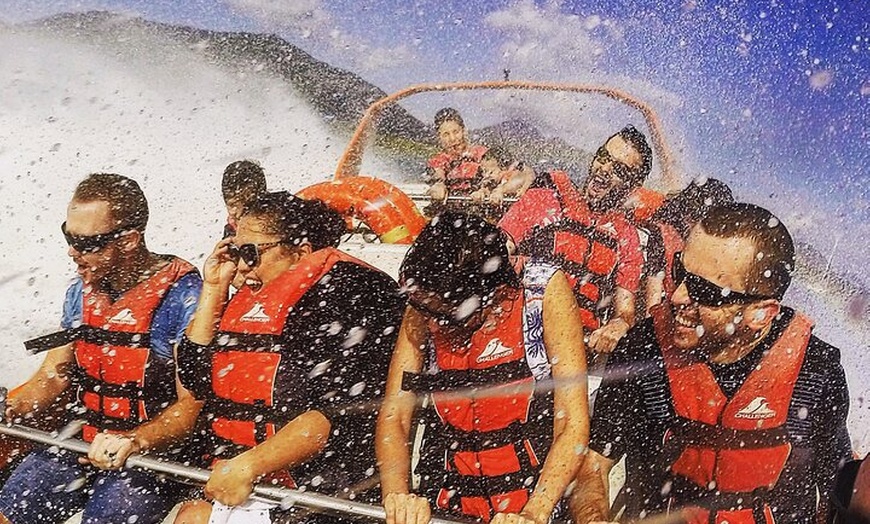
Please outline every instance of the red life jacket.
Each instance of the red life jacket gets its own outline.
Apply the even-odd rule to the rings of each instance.
[[[90,443],[98,431],[105,430],[122,432],[133,429],[172,403],[176,398],[174,367],[167,366],[152,356],[149,334],[153,315],[171,286],[183,276],[196,270],[191,264],[175,257],[171,262],[148,279],[132,288],[114,302],[107,294],[89,286],[85,286],[82,304],[82,327],[78,329],[74,349],[76,363],[75,380],[78,385],[78,399],[86,409],[83,439]]]
[[[609,307],[607,297],[612,295],[615,285],[615,274],[618,262],[618,231],[612,222],[626,219],[616,213],[597,215],[590,210],[582,195],[565,172],[555,171],[549,174],[555,188],[541,187],[529,189],[524,195],[508,212],[499,224],[516,241],[519,253],[550,258],[564,271],[574,291],[584,329],[592,331],[600,327]],[[551,238],[543,234],[552,234],[552,245],[536,247],[530,245],[540,238]],[[547,253],[536,253],[543,249]]]
[[[684,241],[676,229],[669,224],[663,223],[658,224],[663,243],[665,260],[664,275],[664,291],[666,295],[665,300],[671,297],[676,289],[672,274],[673,263],[677,252],[681,252],[684,247]]]
[[[656,335],[663,354],[675,411],[678,421],[671,434],[680,452],[670,469],[676,480],[710,490],[715,507],[691,507],[682,511],[689,524],[723,523],[740,524],[774,524],[772,512],[765,500],[765,494],[777,484],[792,448],[785,425],[794,388],[811,334],[812,322],[806,317],[797,313],[780,337],[764,355],[760,363],[730,400],[723,394],[706,362],[686,362],[685,354],[672,345],[673,321],[670,305],[659,305],[652,310]]]
[[[487,147],[478,145],[471,146],[459,157],[443,152],[437,154],[429,159],[427,164],[430,169],[442,169],[446,174],[444,182],[450,194],[455,195],[467,195],[475,190],[480,178],[479,173],[481,159],[488,149]]]
[[[496,325],[477,331],[464,348],[457,348],[437,330],[437,324],[430,325],[437,373],[430,375],[405,374],[403,390],[430,391],[434,410],[442,424],[435,429],[437,437],[444,449],[442,469],[443,485],[437,486],[436,505],[488,521],[498,512],[516,513],[522,510],[536,484],[539,472],[549,450],[553,428],[552,413],[540,405],[553,402],[546,395],[535,391],[536,381],[550,376],[541,326],[542,298],[546,283],[556,270],[555,266],[538,266],[539,287],[528,285],[525,291],[503,301]]]
[[[302,258],[294,268],[285,272],[255,293],[246,285],[232,297],[222,316],[219,329],[210,348],[212,352],[210,369],[212,393],[204,409],[213,438],[218,446],[227,446],[239,451],[256,446],[275,434],[283,425],[280,421],[294,418],[304,410],[304,406],[294,406],[300,409],[299,413],[288,413],[280,410],[277,405],[286,399],[277,398],[276,383],[282,359],[288,358],[284,351],[283,333],[288,316],[294,305],[338,262],[363,263],[333,248],[324,248]],[[278,474],[285,485],[293,485],[285,471]]]

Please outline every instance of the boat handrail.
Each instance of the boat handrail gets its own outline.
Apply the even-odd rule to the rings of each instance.
[[[386,521],[386,513],[382,507],[311,492],[258,484],[254,485],[252,498],[278,504],[284,507],[298,507],[338,516],[348,516],[381,521]],[[209,470],[185,465],[170,461],[139,455],[131,455],[125,463],[125,467],[134,467],[202,484],[207,482],[211,473]],[[0,423],[0,434],[87,455],[89,444],[79,439],[65,438],[43,431],[17,424]],[[456,520],[433,517],[430,524],[468,524],[468,521]]]

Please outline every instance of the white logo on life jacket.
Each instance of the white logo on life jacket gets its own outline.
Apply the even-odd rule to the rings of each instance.
[[[135,325],[137,322],[133,314],[132,310],[128,308],[124,308],[108,320],[108,323],[120,324],[129,325]]]
[[[736,413],[735,417],[739,418],[754,419],[764,419],[773,418],[777,413],[769,407],[765,397],[756,397],[747,405]]]
[[[608,233],[612,235],[618,235],[618,232],[615,226],[612,222],[606,222],[606,223],[598,225],[598,229]]]
[[[477,357],[476,362],[479,363],[492,361],[512,354],[513,350],[505,345],[498,339],[492,339],[487,345],[481,354]]]
[[[255,303],[251,309],[239,319],[243,321],[254,322],[268,322],[272,319],[265,313],[263,305],[260,303]]]

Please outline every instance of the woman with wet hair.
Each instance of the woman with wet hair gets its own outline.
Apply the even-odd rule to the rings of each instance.
[[[175,522],[206,523],[212,514],[240,511],[269,514],[272,523],[300,517],[292,510],[258,507],[247,500],[255,483],[264,482],[313,490],[332,495],[352,495],[359,500],[367,500],[366,487],[374,470],[373,449],[374,414],[357,410],[360,405],[366,408],[383,392],[387,353],[394,343],[404,301],[391,277],[335,249],[345,226],[343,218],[319,201],[307,201],[285,193],[271,193],[256,198],[244,207],[235,236],[219,242],[205,264],[203,294],[190,328],[178,347],[179,378],[203,405],[194,439],[198,453],[213,470],[200,499],[184,503]],[[334,522],[332,517],[307,514],[306,522]],[[231,282],[239,290],[229,298]]]
[[[390,366],[385,399],[377,424],[376,447],[388,524],[426,524],[433,508],[446,514],[471,516],[489,522],[546,523],[557,507],[585,452],[589,423],[583,335],[576,304],[566,277],[554,265],[527,265],[519,275],[509,261],[504,233],[480,217],[454,212],[438,215],[420,234],[400,268],[400,282],[410,298]],[[429,408],[421,415],[425,423],[425,444],[415,473],[423,478],[420,489],[411,494],[409,432],[419,396],[429,396]]]

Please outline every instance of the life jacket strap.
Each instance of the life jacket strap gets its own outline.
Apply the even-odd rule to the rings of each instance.
[[[676,421],[672,428],[672,437],[675,443],[684,447],[688,446],[710,448],[719,450],[732,449],[755,449],[772,447],[789,442],[789,436],[785,427],[781,426],[773,428],[753,430],[740,430],[719,426],[709,425],[702,422],[681,417],[677,417]]]
[[[465,498],[476,497],[488,499],[492,497],[509,493],[513,491],[525,489],[531,491],[537,482],[538,475],[537,471],[523,468],[516,472],[498,476],[472,476],[462,475],[454,470],[445,471],[444,482],[444,489],[455,490],[459,496]]]
[[[531,372],[524,357],[516,360],[481,369],[453,370],[442,370],[434,374],[420,374],[408,372],[403,373],[402,389],[419,393],[446,392],[450,390],[501,386],[507,383],[516,381],[531,377]]]
[[[441,424],[437,429],[440,439],[445,442],[456,443],[456,449],[468,451],[483,451],[487,449],[497,448],[512,444],[517,449],[524,449],[523,442],[531,435],[552,431],[552,421],[542,417],[539,419],[534,419],[526,422],[516,421],[504,428],[490,431],[463,431],[449,424]]]
[[[246,351],[267,352],[280,352],[283,348],[285,342],[280,335],[266,334],[255,334],[224,331],[219,331],[214,337],[211,349],[216,352],[232,350],[242,348]]]
[[[230,420],[245,420],[249,421],[260,420],[271,422],[275,412],[274,406],[267,406],[263,401],[258,400],[253,404],[243,404],[226,399],[217,397],[208,398],[204,411],[213,415]],[[289,411],[286,414],[286,419],[291,420],[300,414]]]
[[[60,331],[23,342],[28,353],[35,354],[77,341],[82,341],[98,345],[104,345],[137,348],[150,347],[150,333],[142,333],[111,331],[90,326],[83,325],[78,327]]]

